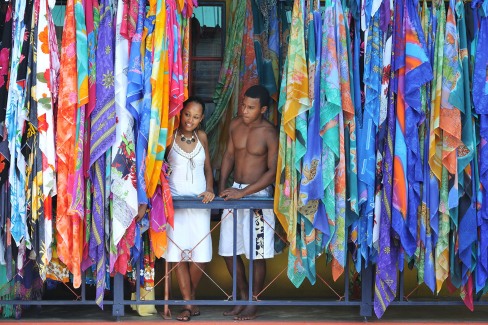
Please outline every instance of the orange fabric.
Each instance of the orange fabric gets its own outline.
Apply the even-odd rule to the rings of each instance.
[[[74,286],[79,286],[81,279],[81,271],[79,267],[74,267],[75,263],[73,252],[75,250],[75,256],[82,249],[74,244],[74,236],[80,235],[80,220],[78,217],[74,218],[67,213],[72,201],[71,192],[68,188],[70,173],[70,167],[74,165],[73,156],[75,142],[76,120],[76,113],[78,101],[77,88],[76,35],[73,0],[68,0],[66,7],[65,21],[62,42],[61,65],[59,81],[59,101],[57,121],[56,146],[56,151],[58,166],[57,182],[58,186],[56,222],[56,228],[57,252],[61,261],[65,264],[75,277]]]

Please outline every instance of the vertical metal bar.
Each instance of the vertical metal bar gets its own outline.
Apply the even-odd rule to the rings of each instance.
[[[140,273],[141,269],[140,264],[140,258],[139,256],[138,261],[136,264],[136,288],[135,299],[137,306],[140,299]],[[140,253],[140,254],[144,254],[144,253],[143,249]]]
[[[81,293],[81,301],[84,302],[86,301],[86,280],[85,282],[86,276],[86,272],[83,272],[82,276]]]
[[[399,274],[400,279],[399,282],[399,300],[400,302],[404,300],[404,271],[400,271]]]
[[[350,281],[349,266],[349,259],[346,252],[345,274],[345,280],[344,291],[345,289],[344,297],[344,301],[349,302],[349,285]],[[346,246],[347,248],[347,245]]]
[[[114,276],[114,278],[113,299],[112,316],[119,317],[124,316],[124,306],[123,302],[124,298],[124,279],[122,274],[118,273]]]
[[[250,254],[249,259],[249,284],[248,301],[252,301],[253,299],[253,288],[254,268],[254,255],[253,248],[254,244],[253,235],[254,229],[253,225],[254,223],[254,219],[253,210],[249,209],[250,222],[249,239],[249,250]]]
[[[233,294],[232,295],[233,301],[237,301],[237,281],[236,276],[237,278],[237,244],[237,210],[235,207],[233,210],[232,220],[233,222],[233,272],[232,281],[233,291],[232,289]]]
[[[372,317],[372,298],[373,276],[373,267],[371,264],[365,265],[364,259],[362,260],[361,267],[361,281],[362,285],[361,290],[362,291],[361,296],[360,315],[364,317]]]

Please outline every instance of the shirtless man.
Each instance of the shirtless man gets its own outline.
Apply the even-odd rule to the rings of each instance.
[[[231,122],[229,130],[229,137],[222,162],[219,183],[219,196],[226,200],[237,199],[247,196],[258,196],[273,197],[271,185],[275,182],[275,177],[277,165],[278,139],[276,128],[262,116],[268,107],[270,97],[268,91],[262,86],[256,85],[249,88],[245,93],[240,115]],[[238,295],[243,301],[248,299],[249,287],[241,254],[245,254],[248,260],[251,256],[250,247],[250,215],[248,209],[238,210],[237,217],[233,217],[233,210],[225,209],[222,218],[219,248],[219,255],[224,257],[228,270],[232,277],[233,271],[233,221],[237,221],[237,244],[236,251],[237,255],[236,276]],[[274,257],[274,232],[275,218],[272,209],[266,210],[257,209],[253,211],[253,253],[254,264],[253,281],[253,300],[263,290],[266,272],[266,259]],[[234,316],[234,320],[250,320],[256,317],[257,306],[236,306],[231,310],[223,314],[227,316]],[[234,183],[232,187],[226,189],[226,182],[233,169]]]

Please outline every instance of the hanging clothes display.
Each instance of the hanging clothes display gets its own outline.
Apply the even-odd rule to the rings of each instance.
[[[390,0],[340,2],[329,0],[321,11],[322,36],[319,42],[309,23],[305,29],[292,24],[290,39],[294,52],[288,53],[282,74],[280,147],[275,194],[275,213],[287,232],[290,249],[288,277],[298,287],[306,276],[314,284],[315,257],[324,252],[331,263],[333,280],[342,273],[348,250],[342,248],[346,241],[352,244],[350,252],[359,272],[363,263],[376,266],[374,305],[375,314],[380,318],[397,294],[398,273],[407,263],[417,268],[419,285],[424,283],[437,295],[443,286],[459,290],[460,297],[469,309],[473,310],[473,296],[486,292],[487,280],[485,245],[486,207],[484,179],[486,161],[484,157],[485,147],[486,79],[487,55],[482,55],[486,41],[486,21],[488,1],[479,0],[467,3],[457,0],[446,1]],[[313,55],[320,52],[319,75],[309,74],[309,86],[319,83],[306,102],[292,95],[307,70],[313,71],[317,63]],[[293,17],[309,17],[303,11],[304,3],[295,0]],[[319,251],[310,248],[310,242],[316,238],[315,231],[323,235]],[[300,44],[309,44],[301,65],[296,64],[298,56],[305,47]],[[323,183],[314,184],[316,175],[321,175]],[[316,186],[322,186],[320,194],[315,192]],[[342,30],[351,31],[350,38]]]
[[[215,170],[226,142],[228,121],[239,114],[239,103],[247,87],[260,82],[271,93],[270,120],[280,128],[274,200],[274,210],[289,242],[287,276],[297,288],[307,279],[314,285],[318,276],[317,263],[328,263],[334,282],[343,276],[349,258],[355,273],[366,265],[374,268],[374,312],[379,319],[398,294],[399,273],[408,265],[417,271],[417,282],[437,295],[444,288],[456,290],[467,307],[473,311],[475,297],[488,292],[488,78],[488,0],[428,0],[286,0],[232,0],[224,57],[214,97],[215,107],[205,124]],[[173,225],[173,206],[163,157],[188,91],[190,56],[190,19],[198,1],[191,0],[67,0],[60,52],[52,14],[56,0],[20,0],[0,2],[0,298],[5,299],[41,298],[44,281],[70,282],[77,289],[85,282],[96,286],[96,303],[101,307],[113,273],[125,274],[134,285],[138,276],[145,291],[155,286],[154,261],[166,254],[166,228]],[[3,317],[11,317],[22,309],[2,308]]]

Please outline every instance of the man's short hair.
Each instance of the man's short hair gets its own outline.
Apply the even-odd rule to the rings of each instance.
[[[264,86],[260,85],[253,85],[247,89],[244,95],[245,96],[251,98],[255,98],[259,99],[260,105],[260,107],[267,106],[269,106],[270,96],[268,91]]]

